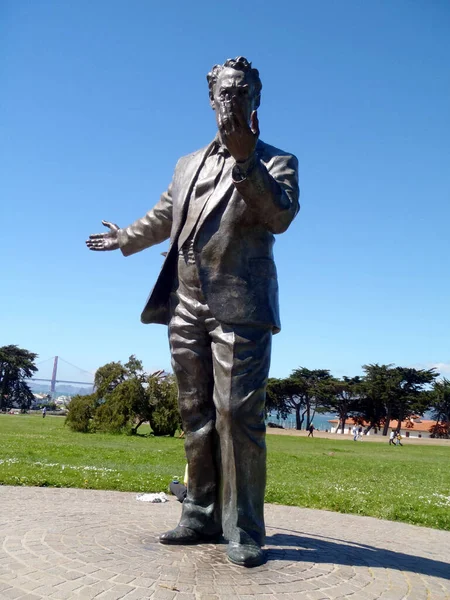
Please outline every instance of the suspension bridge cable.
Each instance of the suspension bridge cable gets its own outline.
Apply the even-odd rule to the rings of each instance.
[[[53,361],[55,357],[50,357],[44,360],[42,360],[36,363],[36,367],[37,366],[43,363],[51,360]]]
[[[65,363],[83,373],[85,373],[89,375],[91,377],[95,377],[93,376],[95,375],[90,372],[81,368],[80,368],[66,360],[61,357],[59,357],[59,360]]]

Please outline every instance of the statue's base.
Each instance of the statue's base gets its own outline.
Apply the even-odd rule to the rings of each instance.
[[[158,534],[174,527],[179,519],[181,505],[174,500],[163,504],[137,502],[136,494],[85,490],[11,487],[0,487],[0,598],[59,599],[135,600],[139,599],[198,600],[240,599],[275,600],[349,598],[354,600],[428,598],[436,600],[450,597],[449,562],[450,533],[349,515],[274,505],[266,505],[267,541],[267,563],[251,570],[235,566],[226,560],[226,543],[191,546],[169,546],[158,543]]]

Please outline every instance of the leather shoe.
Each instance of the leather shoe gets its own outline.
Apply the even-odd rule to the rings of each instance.
[[[170,545],[185,545],[201,543],[212,543],[221,539],[221,534],[209,535],[201,533],[190,528],[178,525],[176,528],[160,535],[159,540],[160,543]]]
[[[261,565],[265,562],[265,553],[261,548],[255,544],[240,544],[236,542],[229,542],[227,549],[227,557],[229,561],[237,565],[247,567],[253,567]]]

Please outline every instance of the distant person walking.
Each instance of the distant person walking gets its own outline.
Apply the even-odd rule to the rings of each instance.
[[[395,440],[396,445],[402,446],[403,444],[401,442],[402,437],[400,433],[401,432],[397,432],[395,438],[396,442]]]
[[[46,409],[45,405],[42,409],[42,417],[45,418],[46,414]]]
[[[309,432],[307,437],[314,437],[314,432],[315,428],[313,424],[311,424],[308,429]]]
[[[363,429],[361,425],[358,430],[357,440],[358,439],[362,439],[363,431]]]
[[[352,428],[351,432],[353,436],[353,440],[357,442],[358,432],[356,425],[355,424]]]
[[[395,431],[393,430],[392,429],[389,438],[389,445],[395,445]]]

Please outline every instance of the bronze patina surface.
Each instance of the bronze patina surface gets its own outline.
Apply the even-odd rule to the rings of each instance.
[[[124,229],[104,220],[109,232],[91,235],[86,243],[91,250],[102,251],[120,249],[126,257],[170,238],[170,246],[161,273],[142,313],[143,323],[163,323],[168,325],[173,368],[179,388],[179,403],[186,440],[185,445],[189,469],[189,483],[179,526],[159,537],[162,544],[192,544],[214,540],[223,533],[228,543],[227,556],[231,562],[244,566],[255,566],[265,561],[261,546],[265,542],[264,503],[266,460],[264,412],[266,384],[269,370],[272,335],[280,330],[277,275],[273,257],[274,234],[285,232],[299,210],[298,165],[296,157],[261,141],[257,114],[262,86],[258,72],[243,56],[215,66],[207,76],[211,105],[215,112],[218,129],[217,137],[204,148],[178,160],[171,183],[158,202],[146,215]]]

